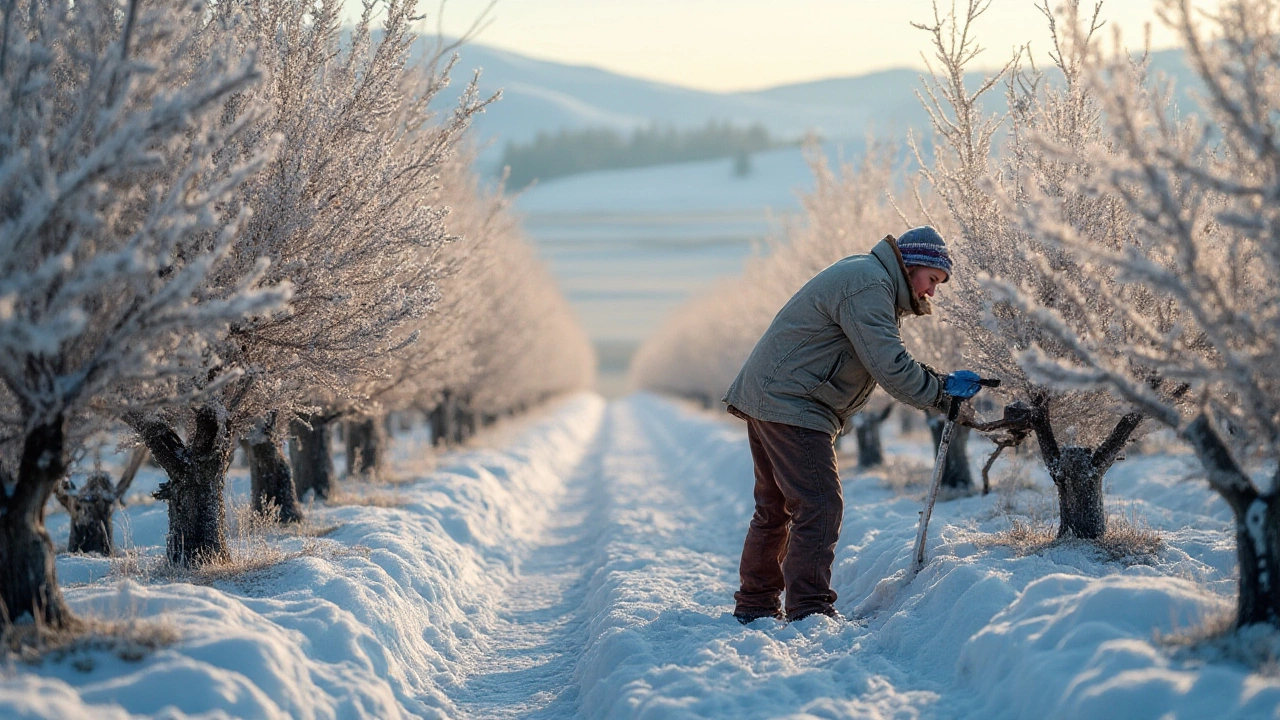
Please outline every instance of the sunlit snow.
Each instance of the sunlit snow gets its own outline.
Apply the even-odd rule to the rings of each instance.
[[[1027,554],[983,540],[1048,503],[1053,490],[1030,462],[1021,489],[939,503],[931,527],[928,565],[914,580],[875,591],[880,582],[906,568],[920,503],[918,487],[894,491],[892,474],[908,472],[929,457],[923,434],[890,437],[888,468],[876,474],[845,474],[846,511],[834,578],[844,622],[817,617],[789,624],[764,619],[744,628],[730,616],[738,552],[751,508],[751,463],[741,423],[642,394],[607,403],[596,395],[580,395],[488,436],[485,445],[441,456],[435,469],[396,489],[399,507],[311,506],[312,523],[339,526],[313,551],[258,572],[206,585],[160,579],[121,581],[102,559],[60,555],[57,566],[69,602],[78,614],[158,620],[179,630],[179,642],[131,662],[106,651],[88,651],[7,672],[0,684],[0,716],[58,718],[192,717],[369,718],[607,717],[1274,718],[1280,705],[1280,679],[1225,660],[1194,657],[1159,638],[1184,634],[1233,609],[1235,553],[1230,512],[1194,474],[1194,459],[1176,454],[1132,455],[1109,474],[1111,509],[1159,531],[1168,545],[1150,565],[1108,563],[1086,545],[1062,545]],[[123,546],[158,554],[163,545],[165,505],[133,503],[117,519]],[[426,442],[414,433],[396,438],[400,471],[425,467]],[[65,514],[49,519],[55,541],[65,542]],[[154,470],[139,477],[136,493],[144,493],[160,476]],[[244,493],[246,480],[236,470],[228,493]]]

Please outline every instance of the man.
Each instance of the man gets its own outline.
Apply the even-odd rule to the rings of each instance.
[[[963,395],[972,372],[943,377],[913,359],[900,340],[899,324],[903,315],[928,315],[936,286],[949,280],[953,265],[943,239],[931,226],[910,229],[897,240],[888,235],[866,255],[851,256],[832,264],[805,284],[778,313],[723,398],[730,412],[746,421],[755,470],[755,510],[744,545],[740,566],[741,588],[735,595],[735,617],[745,624],[761,617],[783,618],[779,597],[786,591],[786,620],[796,620],[817,613],[838,617],[833,605],[837,596],[829,584],[843,512],[843,500],[833,443],[845,421],[863,407],[878,384],[899,401],[918,408],[946,409],[946,394]]]

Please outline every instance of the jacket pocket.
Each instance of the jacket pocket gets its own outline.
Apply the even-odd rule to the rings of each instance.
[[[838,416],[849,406],[854,398],[847,388],[839,387],[840,371],[852,359],[848,352],[841,352],[824,374],[821,381],[807,393],[809,398],[825,406]]]

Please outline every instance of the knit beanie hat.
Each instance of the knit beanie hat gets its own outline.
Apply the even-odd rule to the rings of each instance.
[[[905,266],[925,266],[940,269],[947,273],[947,283],[952,272],[952,262],[943,239],[935,229],[927,225],[910,229],[901,235],[896,241]]]

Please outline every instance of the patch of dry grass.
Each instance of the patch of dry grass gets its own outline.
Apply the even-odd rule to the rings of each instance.
[[[1170,650],[1174,658],[1203,662],[1228,662],[1242,665],[1265,677],[1280,678],[1280,629],[1266,624],[1259,624],[1237,629],[1235,610],[1229,610],[1206,617],[1199,625],[1169,634],[1156,633],[1154,641]]]
[[[363,483],[358,485],[344,484],[337,485],[331,489],[330,494],[326,502],[331,505],[355,505],[387,508],[404,507],[409,501],[402,491],[395,487],[388,487],[382,482],[374,484],[370,483]]]
[[[1107,529],[1102,538],[1095,540],[1083,540],[1071,536],[1059,538],[1056,518],[1050,521],[1043,517],[1020,519],[1011,517],[1009,529],[1001,532],[981,535],[973,539],[979,547],[1008,547],[1019,557],[1040,553],[1054,547],[1077,547],[1094,551],[1105,561],[1127,565],[1146,565],[1154,563],[1165,546],[1163,539],[1141,519],[1126,513],[1108,515]]]
[[[1057,529],[1052,525],[1036,519],[1023,519],[1012,518],[1008,529],[1002,532],[977,535],[973,540],[978,547],[1006,547],[1011,549],[1017,557],[1021,557],[1041,552],[1053,545],[1057,540]]]
[[[45,662],[70,662],[71,666],[83,672],[90,672],[96,665],[92,652],[109,652],[126,661],[139,661],[155,650],[171,645],[180,639],[180,634],[173,624],[162,619],[145,620],[134,617],[116,620],[80,617],[73,620],[65,628],[53,629],[38,624],[10,625],[0,633],[0,643],[7,659],[35,665]]]
[[[261,571],[299,557],[317,557],[330,559],[356,556],[367,557],[372,551],[366,546],[348,546],[321,539],[337,529],[339,525],[318,525],[308,520],[298,523],[282,524],[278,522],[279,508],[269,506],[266,513],[255,512],[249,501],[232,501],[228,515],[228,553],[226,557],[187,567],[173,565],[164,557],[146,555],[135,548],[124,549],[111,559],[111,575],[144,582],[161,581],[180,581],[208,584],[225,580],[232,580]]]
[[[1155,563],[1166,546],[1162,537],[1141,516],[1127,512],[1108,516],[1106,533],[1099,539],[1090,543],[1105,555],[1107,560],[1127,565],[1149,565]]]

